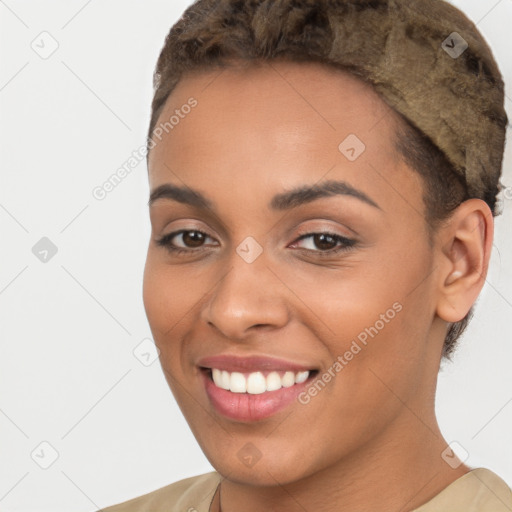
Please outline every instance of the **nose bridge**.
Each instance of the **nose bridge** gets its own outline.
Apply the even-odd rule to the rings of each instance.
[[[271,271],[267,267],[268,261],[262,247],[255,240],[248,237],[237,246],[226,262],[226,272],[214,288],[210,297],[204,306],[201,313],[203,321],[213,325],[227,337],[231,339],[242,338],[246,335],[246,331],[254,326],[266,326],[279,327],[285,324],[288,318],[288,311],[283,293],[282,287]]]

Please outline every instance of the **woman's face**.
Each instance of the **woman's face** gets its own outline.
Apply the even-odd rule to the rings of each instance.
[[[152,230],[144,277],[144,304],[166,378],[196,438],[215,469],[235,481],[274,485],[299,480],[333,465],[399,450],[402,436],[424,435],[433,411],[433,395],[445,325],[436,316],[436,249],[430,246],[424,216],[422,180],[399,159],[393,146],[396,116],[371,88],[351,76],[313,64],[276,63],[244,71],[228,70],[186,76],[174,90],[159,119],[149,162],[149,180],[153,199],[150,206]]]

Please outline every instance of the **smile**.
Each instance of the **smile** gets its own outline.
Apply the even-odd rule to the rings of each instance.
[[[302,371],[296,372],[288,371],[280,372],[276,371],[266,372],[258,371],[249,373],[231,372],[212,367],[211,372],[212,380],[217,387],[234,393],[260,394],[281,389],[290,387],[296,384],[300,384],[306,381],[310,375],[310,371]]]
[[[199,367],[207,399],[214,411],[228,419],[240,422],[254,422],[269,418],[290,407],[304,407],[297,400],[298,395],[306,388],[319,372],[312,365],[264,356],[255,356],[243,357],[225,354],[203,358],[195,363]]]

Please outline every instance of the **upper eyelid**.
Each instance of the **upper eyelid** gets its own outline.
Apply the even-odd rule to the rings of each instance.
[[[340,224],[337,220],[336,225],[343,225],[345,229],[351,233],[347,234],[338,233],[336,228],[324,225],[323,227],[312,227],[305,229],[301,227],[298,230],[301,232],[296,236],[300,237],[306,234],[327,233],[344,238],[358,237],[360,235],[354,229],[346,225]],[[217,237],[217,235],[211,235],[208,228],[189,226],[184,226],[186,227],[173,229],[169,234],[172,233],[177,234],[182,232],[193,231],[201,232],[213,238]],[[313,219],[301,219],[300,223],[301,225],[305,222],[312,221],[316,223],[329,222],[329,219],[328,219],[318,217]],[[286,229],[285,234],[287,236],[298,229],[296,227],[292,229]],[[215,230],[218,233],[220,237],[225,236],[224,230],[219,231]],[[192,218],[191,220],[198,220],[202,223],[199,219]]]
[[[334,218],[335,214],[327,209],[326,211],[323,207],[313,212],[309,211],[302,213],[298,212],[298,217],[292,221],[293,224],[297,223],[301,225],[306,222],[333,222],[337,225],[342,227],[351,234],[340,234],[338,235],[347,238],[353,237],[359,238],[360,234],[357,229],[352,226],[347,225],[343,220]],[[197,230],[199,231],[212,230],[211,225],[213,225],[213,231],[221,237],[229,238],[229,228],[216,214],[210,215],[209,209],[204,213],[200,213],[196,215],[186,215],[188,221],[198,222],[202,225],[207,224],[207,228],[198,227],[193,229],[185,228],[182,230]],[[151,223],[155,230],[160,230],[158,219],[160,214],[154,218],[154,214],[151,210],[150,215]],[[322,232],[326,231],[331,232],[331,229],[335,231],[337,229],[326,227],[313,232]],[[285,228],[286,234],[296,230],[296,227]],[[279,223],[274,223],[272,227],[269,231],[273,231]],[[185,220],[185,216],[183,218],[173,220]],[[311,232],[316,229],[313,227]],[[167,221],[164,226],[168,225]]]

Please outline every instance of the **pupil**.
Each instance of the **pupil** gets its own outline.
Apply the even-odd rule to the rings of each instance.
[[[203,241],[204,237],[202,233],[194,231],[188,231],[190,232],[185,232],[183,235],[183,240],[185,244],[191,246],[195,247],[200,246]]]
[[[324,234],[319,234],[314,236],[315,244],[318,248],[323,249],[330,249],[337,244],[336,243],[336,242],[332,236]],[[330,240],[330,244],[329,242],[327,242],[327,246],[325,246],[325,241],[326,239]]]

